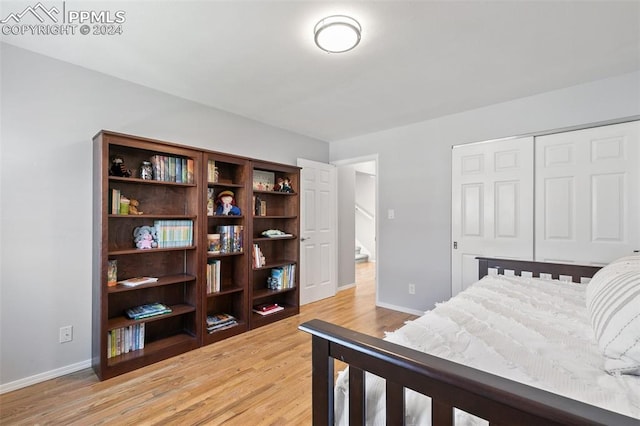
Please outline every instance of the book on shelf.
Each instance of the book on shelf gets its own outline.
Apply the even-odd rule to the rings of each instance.
[[[147,318],[172,312],[171,308],[161,303],[156,302],[156,303],[145,304],[127,309],[125,312],[127,316],[131,319],[137,320]]]
[[[130,287],[133,287],[144,284],[156,282],[159,281],[157,277],[142,276],[140,277],[136,277],[130,278],[123,280],[117,282],[118,284]]]
[[[214,216],[215,210],[216,209],[215,202],[215,188],[208,188],[207,191],[207,216]]]
[[[237,319],[233,316],[227,313],[218,313],[214,314],[208,315],[206,321],[208,334],[215,331],[219,331],[225,329],[230,328],[238,324]]]
[[[219,172],[214,160],[208,160],[208,171],[207,169],[208,182],[216,183],[218,182]]]
[[[221,291],[221,260],[212,260],[207,263],[206,278],[207,294]]]
[[[135,324],[125,327],[109,330],[107,338],[107,358],[111,358],[137,350],[143,349],[144,347],[145,323],[141,323],[139,324]]]
[[[267,288],[274,290],[281,290],[293,288],[295,287],[295,264],[290,264],[282,267],[274,268],[271,271],[271,275],[267,279]]]
[[[193,220],[155,220],[154,225],[157,236],[157,243],[159,248],[188,247],[193,244]]]
[[[260,315],[265,316],[284,310],[284,307],[275,303],[267,303],[265,304],[260,304],[253,307],[252,311]]]
[[[243,237],[244,225],[225,225],[225,226],[216,226],[216,233],[220,235],[220,253],[238,253],[243,252]]]
[[[194,183],[194,163],[192,159],[186,158],[161,155],[153,155],[150,160],[153,171],[153,179],[160,181],[182,183]]]
[[[263,267],[266,263],[266,259],[261,250],[258,244],[253,244],[252,256],[253,266],[255,268],[259,268]]]
[[[111,209],[110,213],[113,214],[120,214],[120,209],[121,191],[117,189],[112,189],[111,192]]]

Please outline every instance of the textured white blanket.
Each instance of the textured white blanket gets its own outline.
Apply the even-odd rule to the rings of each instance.
[[[488,276],[450,300],[440,304],[418,319],[410,322],[384,338],[389,341],[581,401],[640,419],[640,376],[612,376],[604,371],[604,358],[597,346],[585,306],[585,285],[518,277]],[[368,373],[367,378],[367,425],[384,425],[384,381]],[[406,394],[406,425],[430,425],[430,399],[407,389]],[[336,424],[348,424],[348,375],[344,371],[339,374],[335,390]],[[473,425],[486,423],[465,413],[457,412],[456,425]]]

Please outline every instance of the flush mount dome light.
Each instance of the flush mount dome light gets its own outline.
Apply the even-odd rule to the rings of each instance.
[[[361,37],[361,26],[356,20],[350,17],[341,15],[333,15],[325,18],[319,21],[314,28],[315,42],[319,48],[330,53],[341,53],[351,50],[359,44]]]

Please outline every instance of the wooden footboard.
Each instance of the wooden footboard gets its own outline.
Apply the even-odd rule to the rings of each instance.
[[[365,425],[365,399],[364,372],[370,372],[386,380],[386,425],[404,425],[404,389],[408,388],[432,398],[432,425],[453,425],[453,407],[458,408],[487,420],[493,425],[638,425],[638,420],[621,415],[449,361],[319,320],[315,319],[299,325],[301,330],[312,334],[312,361],[313,425],[334,425],[334,359],[349,363],[349,425]],[[526,271],[534,271],[537,266],[531,262],[519,265],[510,262],[508,266],[503,262],[497,265],[492,262],[496,259],[485,259],[484,274],[487,269],[502,265],[502,269],[521,268]],[[598,268],[576,270],[576,277],[591,277]],[[574,276],[563,264],[562,274]]]
[[[453,425],[453,406],[488,420],[490,424],[505,425],[638,425],[638,420],[624,416],[452,362],[319,320],[315,319],[300,325],[300,329],[312,334],[312,362],[313,426],[334,425],[333,387],[334,383],[334,358],[349,364],[349,425],[364,425],[364,372],[367,371],[386,379],[386,425],[404,425],[404,387],[432,397],[432,425]]]

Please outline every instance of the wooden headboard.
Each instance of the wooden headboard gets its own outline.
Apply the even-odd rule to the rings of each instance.
[[[496,270],[499,275],[506,275],[512,270],[514,275],[538,277],[542,274],[550,274],[547,278],[557,279],[566,281],[570,280],[576,283],[584,283],[594,275],[602,267],[596,266],[590,266],[582,265],[527,261],[508,259],[502,259],[482,257],[478,257],[479,275],[479,279],[489,274],[490,269]]]

